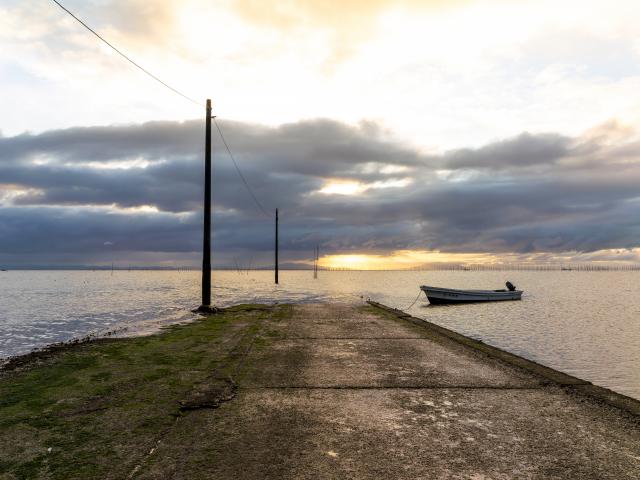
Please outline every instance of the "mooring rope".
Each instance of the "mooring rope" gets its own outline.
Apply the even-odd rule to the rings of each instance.
[[[420,290],[417,296],[413,302],[412,304],[407,307],[401,309],[399,310],[405,311],[413,307],[418,301],[422,293]]]

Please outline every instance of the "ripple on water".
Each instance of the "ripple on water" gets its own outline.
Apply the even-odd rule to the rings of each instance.
[[[422,298],[410,309],[410,313],[477,339],[640,399],[640,317],[639,272],[320,272],[319,279],[313,280],[311,272],[281,271],[279,287],[273,286],[273,272],[251,272],[247,275],[226,271],[213,273],[213,296],[218,306],[240,303],[334,302],[361,303],[363,298],[371,298],[391,306],[404,309],[415,300],[419,285],[426,284],[459,288],[500,288],[507,279],[525,290],[523,301],[453,306],[431,306]],[[154,331],[163,325],[193,319],[190,309],[199,304],[200,272],[144,271],[13,271],[0,275],[0,357],[24,353],[47,344],[114,330],[136,334]]]

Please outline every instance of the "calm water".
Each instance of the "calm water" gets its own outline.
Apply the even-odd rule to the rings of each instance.
[[[452,306],[429,306],[424,296],[408,311],[413,314],[499,347],[636,398],[640,398],[640,272],[320,272],[319,280],[313,280],[311,272],[281,271],[279,288],[274,288],[272,272],[251,272],[247,275],[228,271],[213,273],[214,289],[216,304],[223,306],[243,302],[301,302],[334,301],[360,303],[367,297],[404,310],[415,300],[420,284],[465,288],[501,288],[507,278],[525,291],[523,301]],[[115,329],[132,334],[156,329],[162,325],[194,318],[188,310],[199,304],[199,272],[57,271],[0,271],[0,357],[18,354],[51,343]]]

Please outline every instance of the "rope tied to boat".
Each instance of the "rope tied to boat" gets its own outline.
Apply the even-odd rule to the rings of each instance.
[[[412,304],[407,307],[401,309],[399,310],[405,311],[411,308],[417,303],[419,299],[421,294],[422,294],[422,290],[421,292],[420,290],[417,296],[413,302]]]

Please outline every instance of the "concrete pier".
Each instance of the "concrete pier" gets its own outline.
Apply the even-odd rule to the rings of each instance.
[[[596,386],[380,305],[241,305],[185,325],[174,326],[152,336],[68,344],[12,360],[0,373],[0,480],[31,479],[150,479],[165,480],[234,479],[640,479],[640,402]]]
[[[502,479],[525,478],[580,479],[640,479],[640,427],[632,408],[626,411],[562,385],[563,374],[557,383],[547,375],[526,370],[373,306],[295,305],[285,315],[273,316],[262,322],[262,334],[271,340],[246,352],[245,371],[239,378],[235,397],[218,408],[190,411],[160,443],[151,461],[137,478],[302,479]]]

